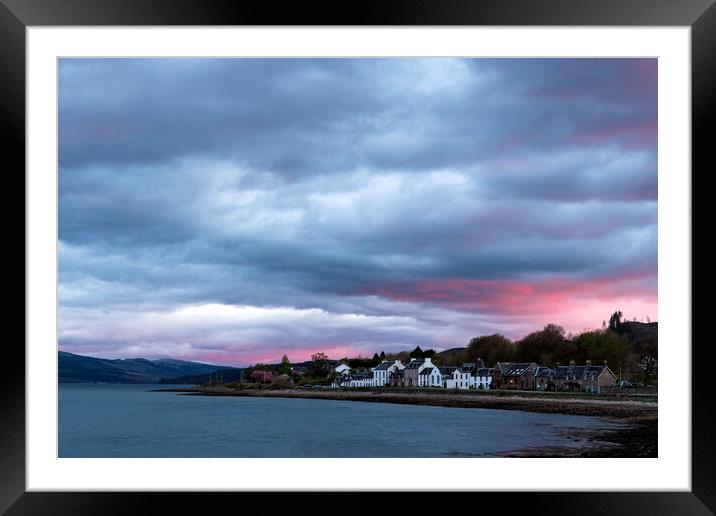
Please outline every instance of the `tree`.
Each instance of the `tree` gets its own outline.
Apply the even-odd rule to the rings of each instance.
[[[618,331],[620,326],[622,322],[622,318],[623,314],[620,310],[618,310],[614,312],[610,318],[609,323],[609,329],[613,330],[614,331]]]
[[[328,358],[326,354],[321,352],[310,355],[313,363],[312,370],[313,377],[314,376],[325,374],[328,372],[328,366],[329,362]]]
[[[290,375],[291,373],[291,365],[290,361],[287,356],[288,355],[284,355],[282,358],[281,364],[277,367],[277,371],[279,375],[283,374]]]
[[[270,383],[273,379],[273,374],[271,371],[259,370],[255,370],[250,376],[251,380],[258,383]]]
[[[630,363],[629,354],[629,342],[627,338],[608,328],[597,330],[591,330],[583,332],[573,337],[572,342],[574,349],[572,360],[579,364],[582,364],[589,360],[595,364],[601,364],[605,362],[615,374],[619,374],[620,368],[627,369]]]
[[[592,358],[593,362],[600,363],[604,362],[617,374],[622,370],[627,370],[629,363],[629,343],[627,338],[616,333],[610,330],[603,331],[603,338],[601,343],[599,356]]]
[[[385,352],[383,351],[382,350],[379,357],[381,361],[384,360],[385,360],[386,356]]]
[[[565,345],[565,329],[554,324],[547,324],[542,331],[531,333],[516,343],[516,360],[520,362],[534,362],[545,365],[550,365],[554,363],[557,350]]]
[[[646,385],[650,384],[652,380],[656,378],[658,363],[658,342],[656,336],[646,336],[634,342],[633,347],[638,357],[637,369],[641,374],[642,378],[642,382]]]
[[[494,335],[476,337],[472,339],[468,345],[466,354],[469,361],[476,362],[481,359],[488,366],[492,366],[497,362],[511,361],[514,353],[514,347],[511,341],[502,335],[498,334],[492,334]]]
[[[423,352],[419,345],[410,352],[410,358],[415,358],[420,359],[418,358],[423,358]]]
[[[372,362],[376,365],[380,363],[380,355],[379,357],[378,353],[375,353],[372,359]]]
[[[320,352],[313,354],[311,356],[312,361],[318,365],[325,366],[328,360],[327,354]]]

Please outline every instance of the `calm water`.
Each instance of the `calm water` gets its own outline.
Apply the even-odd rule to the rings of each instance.
[[[616,428],[620,423],[602,418],[484,409],[470,409],[305,399],[188,396],[147,391],[170,386],[144,385],[119,385],[61,384],[59,390],[59,457],[415,457],[488,456],[519,449],[548,446],[581,446],[565,435],[572,429]]]

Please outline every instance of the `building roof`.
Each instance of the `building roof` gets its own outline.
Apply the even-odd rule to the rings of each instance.
[[[413,360],[406,365],[404,369],[419,369],[420,367],[424,362],[424,360],[420,359],[415,359],[417,360]]]
[[[432,372],[434,368],[430,367],[425,367],[419,374],[419,375],[424,376],[429,376]]]
[[[535,377],[546,378],[550,377],[552,375],[552,371],[549,367],[538,366],[534,371],[534,375]]]
[[[466,367],[470,367],[478,369],[481,368],[485,368],[483,359],[479,359],[478,362],[463,363],[462,366]]]
[[[485,377],[494,375],[493,374],[493,369],[491,368],[478,368],[476,372],[476,376]]]
[[[385,361],[372,369],[377,370],[386,370],[390,368],[391,367],[395,366],[395,361]]]
[[[457,368],[453,366],[444,366],[438,368],[441,374],[445,376],[447,376],[452,375],[453,371],[455,371]]]
[[[532,367],[537,365],[533,362],[529,363],[498,363],[497,365],[499,366],[503,376],[521,376],[525,374]]]
[[[604,371],[609,369],[606,365],[597,365],[575,366],[569,365],[571,366],[559,366],[553,369],[552,370],[552,378],[562,380],[589,380],[598,378]]]

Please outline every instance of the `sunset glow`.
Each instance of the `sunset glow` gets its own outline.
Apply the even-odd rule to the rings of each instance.
[[[572,332],[598,327],[618,308],[628,320],[657,320],[657,59],[440,59],[61,59],[59,63],[59,349],[99,357],[168,357],[231,365],[278,361],[284,353],[297,362],[320,350],[332,358],[422,348],[464,347],[472,337],[499,332],[515,340],[552,322]]]

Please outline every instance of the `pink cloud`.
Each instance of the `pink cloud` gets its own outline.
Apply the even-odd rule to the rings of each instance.
[[[346,344],[324,345],[317,344],[313,346],[284,348],[275,345],[271,346],[266,344],[257,349],[231,349],[206,351],[198,349],[194,350],[188,355],[182,358],[194,361],[219,364],[246,365],[258,363],[279,363],[285,353],[293,364],[310,360],[312,354],[320,352],[326,353],[332,360],[348,356],[355,356],[357,352],[356,348]]]
[[[657,317],[657,297],[655,280],[642,272],[587,280],[563,279],[551,279],[528,281],[509,280],[451,279],[434,279],[376,289],[371,293],[391,300],[438,305],[457,310],[501,317],[510,317],[514,321],[533,321],[539,326],[552,321],[573,331],[600,326],[602,321],[618,308],[629,317],[641,318],[648,316],[655,321]],[[510,333],[510,322],[506,322],[505,333]]]

